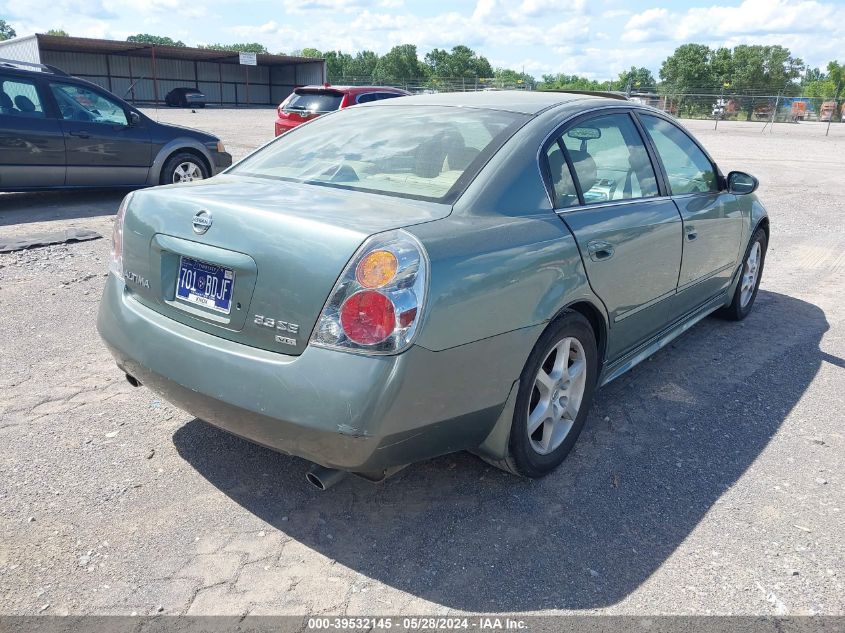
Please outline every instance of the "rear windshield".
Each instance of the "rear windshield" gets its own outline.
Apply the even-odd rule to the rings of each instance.
[[[229,173],[339,187],[398,196],[445,202],[454,200],[478,172],[487,160],[528,117],[518,113],[467,108],[432,106],[396,106],[350,107],[295,128],[239,163]]]
[[[284,109],[294,111],[327,112],[338,110],[344,94],[318,91],[306,91],[296,90],[289,101],[286,105]]]

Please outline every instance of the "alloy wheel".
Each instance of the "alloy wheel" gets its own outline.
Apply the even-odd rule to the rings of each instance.
[[[527,430],[532,448],[537,454],[546,455],[558,448],[568,435],[576,420],[586,386],[587,368],[586,354],[580,341],[573,337],[566,337],[555,344],[546,356],[537,373],[529,400]]]
[[[201,168],[195,163],[186,161],[178,164],[173,173],[173,183],[180,183],[203,179],[203,174]]]
[[[740,303],[742,308],[748,305],[755,291],[759,270],[760,260],[762,251],[759,240],[752,247],[744,264],[741,282],[741,288]]]

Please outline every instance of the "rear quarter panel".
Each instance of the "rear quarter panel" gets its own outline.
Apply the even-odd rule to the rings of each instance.
[[[547,133],[573,111],[560,107],[537,117],[520,129],[492,158],[456,203],[450,217],[409,228],[426,246],[431,262],[431,274],[428,306],[417,344],[432,350],[441,350],[548,322],[567,306],[580,301],[589,302],[606,318],[602,304],[590,289],[575,238],[552,208],[539,171],[537,152]]]

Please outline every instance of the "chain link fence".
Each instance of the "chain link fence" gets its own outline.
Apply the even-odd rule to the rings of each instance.
[[[838,123],[845,121],[845,105],[835,100],[818,97],[792,96],[748,93],[720,93],[676,94],[638,93],[634,92],[628,97],[632,100],[655,107],[680,118],[741,121],[776,122],[794,122],[809,121]]]
[[[722,121],[754,121],[762,123],[811,121],[837,123],[845,122],[845,103],[828,98],[805,96],[790,96],[751,90],[737,91],[674,93],[665,91],[656,87],[639,87],[616,93],[626,94],[630,100],[654,107],[680,118]],[[495,90],[536,90],[537,86],[523,81],[505,81],[492,78],[463,77],[457,78],[419,78],[400,81],[378,81],[370,77],[333,77],[330,82],[340,85],[386,85],[404,89],[414,94]]]
[[[422,94],[434,92],[459,92],[493,90],[533,90],[535,85],[517,81],[505,81],[493,78],[464,77],[452,78],[416,78],[399,81],[379,80],[369,77],[345,77],[329,77],[330,83],[338,85],[360,86],[365,85],[384,85],[403,89],[415,94]]]

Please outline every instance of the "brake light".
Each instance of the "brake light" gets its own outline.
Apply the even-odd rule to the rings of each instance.
[[[341,307],[340,314],[341,325],[348,338],[354,343],[362,345],[372,345],[380,343],[389,337],[395,328],[395,309],[390,299],[376,291],[366,290],[357,293],[348,298]]]
[[[310,342],[316,346],[364,353],[391,354],[400,352],[409,347],[419,326],[427,292],[428,263],[424,249],[417,239],[403,230],[395,230],[369,238],[352,258],[333,289],[316,325]]]
[[[287,114],[284,109],[291,100],[295,93],[293,91],[289,96],[284,99],[277,108],[277,113],[280,118],[287,118]]]
[[[123,233],[126,209],[132,197],[133,193],[129,193],[121,202],[114,220],[111,251],[108,270],[119,278],[123,279],[123,263],[122,259],[123,247]]]

